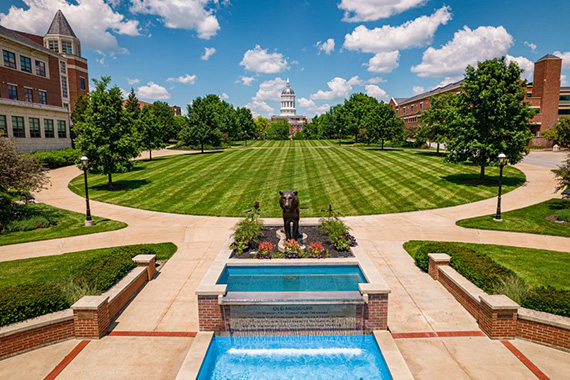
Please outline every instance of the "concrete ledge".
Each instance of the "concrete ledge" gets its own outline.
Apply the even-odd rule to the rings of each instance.
[[[108,295],[101,295],[99,296],[84,296],[71,306],[71,310],[98,310],[103,304],[108,303],[109,297]]]
[[[149,264],[155,259],[156,255],[152,254],[139,254],[132,259],[135,263],[139,264]]]
[[[144,275],[147,271],[145,267],[136,267],[129,272],[126,276],[113,286],[106,292],[101,296],[105,295],[109,297],[109,303],[113,302],[134,283],[138,280],[139,276]],[[154,256],[153,254],[148,256]]]
[[[0,338],[40,328],[67,321],[73,321],[73,313],[72,309],[66,309],[64,310],[44,315],[16,323],[1,327],[0,330]]]
[[[521,307],[519,310],[518,317],[520,319],[543,324],[567,330],[570,330],[570,318],[556,315],[544,312],[537,311]]]
[[[400,351],[392,337],[391,333],[387,331],[373,331],[374,336],[389,369],[393,380],[415,380]]]
[[[487,295],[486,293],[468,280],[460,274],[454,269],[448,266],[440,266],[438,269],[441,276],[442,274],[445,276],[471,298],[474,302],[479,303],[480,301],[480,297]]]
[[[429,255],[428,253],[428,258],[432,260],[436,263],[439,263],[450,262],[451,258],[448,254],[440,253],[430,253]]]
[[[520,307],[517,303],[513,301],[508,297],[504,295],[490,295],[486,294],[480,297],[481,302],[485,304],[492,310],[516,310]]]
[[[175,379],[176,380],[192,380],[196,379],[198,375],[213,337],[213,332],[199,332],[194,339],[190,348]]]

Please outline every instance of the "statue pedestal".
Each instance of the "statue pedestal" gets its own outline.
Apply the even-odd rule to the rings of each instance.
[[[276,236],[279,238],[279,242],[277,247],[280,252],[284,252],[285,250],[284,245],[286,237],[285,233],[283,229],[280,229],[276,231]],[[308,237],[306,233],[301,233],[297,239],[300,245],[303,251],[306,247]]]

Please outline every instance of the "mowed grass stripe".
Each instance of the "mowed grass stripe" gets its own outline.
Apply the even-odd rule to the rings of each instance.
[[[114,182],[128,187],[111,191],[93,189],[91,193],[93,199],[129,206],[161,211],[205,215],[243,216],[243,211],[251,208],[255,200],[260,201],[263,216],[278,217],[281,213],[278,203],[278,190],[299,190],[303,217],[325,215],[330,203],[340,215],[376,214],[444,207],[478,200],[496,195],[496,186],[477,186],[461,183],[463,177],[476,178],[478,167],[444,163],[443,158],[425,155],[412,151],[384,151],[332,146],[327,142],[285,141],[280,148],[238,149],[224,152],[160,158],[156,160],[139,162],[137,170],[127,173],[114,175]],[[504,187],[505,191],[511,190],[525,178],[519,170],[508,167],[505,173],[509,184]],[[106,184],[106,176],[90,175],[89,184],[94,187]],[[79,194],[83,193],[82,177],[78,177],[70,183],[70,188]],[[488,169],[489,176],[495,175],[497,168]],[[255,142],[274,144],[278,142]]]

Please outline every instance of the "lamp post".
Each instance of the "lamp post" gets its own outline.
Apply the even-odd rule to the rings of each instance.
[[[90,209],[88,192],[87,171],[87,167],[88,159],[86,156],[82,156],[80,160],[82,164],[84,175],[85,196],[86,198],[86,215],[85,226],[92,226],[94,225],[94,221],[92,219]]]
[[[500,169],[499,184],[498,199],[496,215],[494,219],[494,221],[500,222],[502,221],[501,214],[501,205],[502,185],[503,169],[506,164],[507,158],[505,154],[501,152],[498,156]]]
[[[339,129],[339,147],[341,147],[341,141],[342,133],[342,129]]]

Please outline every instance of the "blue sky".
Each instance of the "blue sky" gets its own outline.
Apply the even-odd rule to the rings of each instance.
[[[545,54],[558,52],[564,59],[563,76],[570,74],[570,35],[566,28],[570,2],[547,0],[537,5],[536,1],[458,0],[322,0],[317,1],[247,0],[218,1],[198,0],[2,0],[0,7],[0,25],[43,35],[56,10],[61,8],[83,44],[84,56],[89,59],[90,76],[111,75],[114,83],[128,92],[132,86],[141,99],[151,101],[159,99],[185,107],[195,97],[211,93],[218,94],[236,106],[248,106],[257,114],[268,116],[278,111],[278,95],[287,77],[297,95],[298,113],[313,116],[340,102],[352,92],[364,92],[386,102],[391,97],[404,97],[459,79],[466,65],[495,56],[507,55],[527,70],[527,77],[532,79],[532,62]]]

